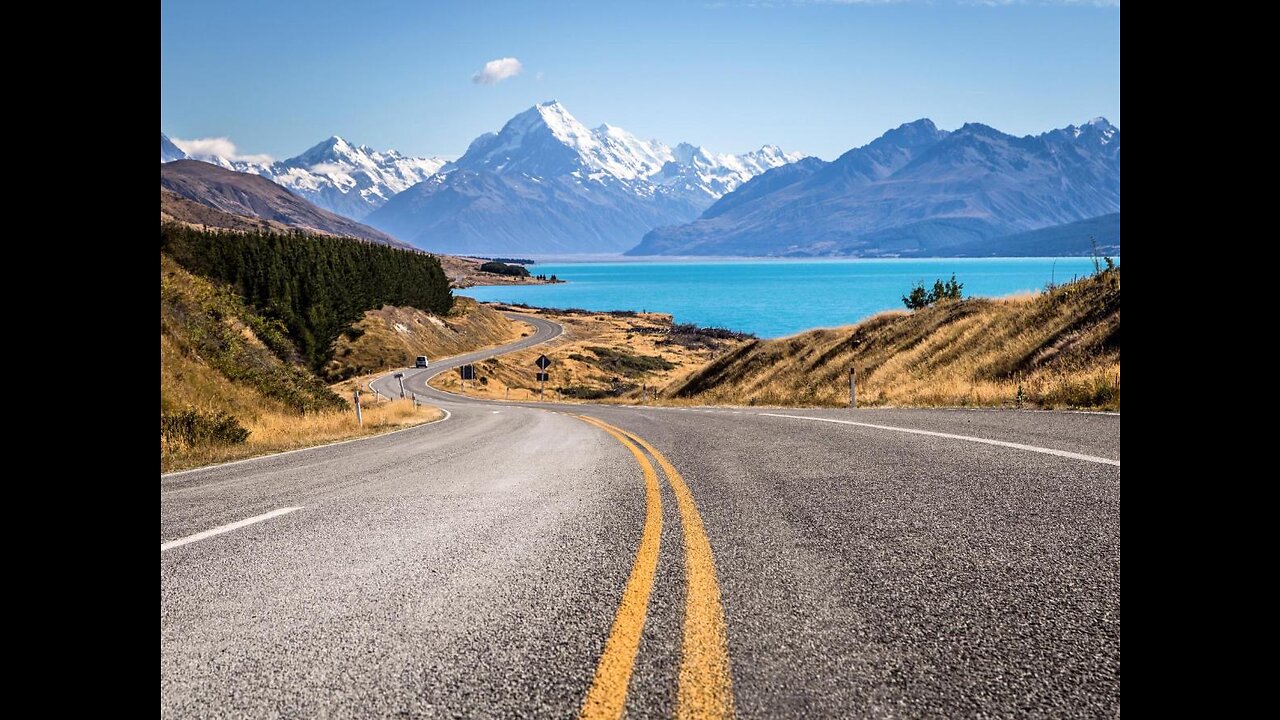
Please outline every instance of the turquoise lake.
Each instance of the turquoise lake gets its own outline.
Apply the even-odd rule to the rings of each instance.
[[[751,332],[763,337],[780,337],[808,329],[854,323],[883,310],[904,308],[900,299],[918,279],[930,286],[935,278],[948,278],[954,272],[966,296],[1000,296],[1043,289],[1052,279],[1059,283],[1094,272],[1091,258],[1067,258],[860,259],[840,260],[743,260],[632,262],[544,263],[528,266],[533,274],[554,274],[567,283],[554,285],[473,287],[454,292],[483,301],[519,303],[542,307],[663,312],[673,314],[676,321]]]

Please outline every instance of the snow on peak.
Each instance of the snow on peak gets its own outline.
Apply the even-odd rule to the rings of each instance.
[[[188,158],[189,156],[184,151],[171,141],[169,137],[162,132],[161,135],[161,164],[165,163]]]
[[[446,169],[478,170],[535,177],[568,175],[586,182],[621,181],[628,184],[638,193],[647,195],[655,192],[655,186],[686,188],[701,200],[708,196],[714,199],[763,171],[799,159],[800,154],[786,154],[773,145],[742,155],[719,155],[687,143],[672,148],[659,141],[642,139],[620,127],[605,122],[590,130],[556,100],[535,105],[510,119],[497,134],[487,133],[474,140],[464,156]]]
[[[1096,117],[1081,125],[1070,125],[1058,131],[1050,131],[1057,133],[1068,133],[1073,140],[1084,142],[1096,142],[1102,145],[1109,145],[1116,137],[1120,130],[1103,117]]]
[[[440,158],[407,157],[393,150],[379,152],[365,145],[356,146],[335,134],[294,157],[281,161],[263,162],[220,155],[202,155],[197,158],[231,170],[264,176],[323,208],[358,220],[381,206],[389,198],[439,171],[446,161]]]

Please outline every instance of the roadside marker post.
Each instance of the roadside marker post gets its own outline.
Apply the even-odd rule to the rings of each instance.
[[[856,396],[855,373],[855,369],[850,366],[849,373],[850,407],[856,409],[857,405]]]
[[[354,403],[356,415],[359,427],[363,427],[362,413],[360,397],[360,393],[357,388],[354,392]]]
[[[404,372],[395,373],[394,377],[398,380],[399,384],[400,392],[400,398],[404,399],[406,396],[404,385]]]

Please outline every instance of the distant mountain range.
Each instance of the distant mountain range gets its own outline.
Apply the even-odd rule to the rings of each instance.
[[[230,170],[260,175],[273,181],[323,209],[357,220],[366,216],[396,194],[427,178],[446,164],[443,158],[422,158],[405,156],[394,150],[379,152],[367,146],[353,146],[341,137],[333,136],[292,158],[268,163],[229,159],[218,155],[188,155],[162,133],[162,163],[189,158],[213,164]]]
[[[539,253],[615,253],[628,249],[651,228],[693,219],[717,199],[761,172],[800,158],[769,145],[742,155],[720,155],[685,143],[672,148],[654,140],[641,140],[620,128],[605,124],[588,130],[558,102],[541,103],[511,119],[499,132],[480,135],[460,159],[445,166],[442,171],[399,195],[366,219],[370,224],[419,245],[446,252],[473,254]]]
[[[319,208],[262,176],[234,171],[201,161],[182,159],[161,164],[161,217],[194,224],[243,230],[252,229],[268,229],[275,230],[300,229],[325,234],[359,238],[373,242],[407,248],[411,246],[384,233],[350,219]],[[246,219],[262,221],[257,227]]]
[[[1119,256],[1120,252],[1120,213],[1112,213],[1070,223],[988,239],[975,241],[952,247],[950,255],[962,257],[1053,257],[1086,256],[1096,252],[1101,255]]]
[[[267,177],[303,199],[430,251],[475,255],[618,253],[637,255],[849,256],[1043,255],[1084,252],[1090,233],[1110,252],[1119,252],[1120,130],[1102,118],[1033,136],[1016,137],[974,122],[948,132],[926,119],[902,125],[830,162],[783,151],[772,144],[742,155],[721,155],[684,143],[671,147],[607,124],[588,130],[555,100],[516,115],[499,132],[480,135],[456,162],[357,147],[335,136],[288,160],[260,163],[209,156],[196,158],[223,168]],[[188,156],[162,133],[162,165]]]
[[[946,256],[1003,236],[1120,212],[1120,130],[1101,117],[1080,126],[1070,126],[1037,136],[1016,137],[973,122],[953,131],[940,130],[926,118],[899,127],[829,163],[811,158],[762,174],[720,199],[693,222],[651,231],[628,255],[855,256]],[[1118,214],[1115,225],[1118,246]]]

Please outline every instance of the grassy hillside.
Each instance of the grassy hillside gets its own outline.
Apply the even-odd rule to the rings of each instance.
[[[456,297],[452,311],[441,317],[413,308],[389,306],[366,312],[361,320],[342,334],[336,342],[333,358],[324,368],[325,376],[331,380],[338,380],[390,368],[412,366],[417,355],[425,355],[432,359],[446,357],[513,341],[530,330],[527,325],[509,320],[496,310],[465,297]]]
[[[534,361],[543,353],[552,360],[546,389],[553,398],[615,402],[634,402],[646,397],[652,402],[657,390],[679,380],[721,354],[731,351],[746,341],[743,335],[720,330],[673,324],[671,315],[654,313],[602,312],[515,307],[511,309],[548,318],[562,325],[566,332],[549,343],[475,364],[476,382],[470,383],[466,394],[493,399],[536,397],[539,388]],[[449,371],[432,380],[433,386],[453,391],[460,391],[459,374]]]
[[[264,231],[287,232],[291,229],[286,225],[252,216],[243,216],[230,213],[207,206],[184,197],[163,187],[160,191],[161,224],[176,223],[199,229],[223,229],[239,231]]]
[[[416,410],[408,403],[387,403],[367,409],[364,428],[358,428],[350,404],[294,359],[298,356],[282,327],[254,313],[233,290],[189,273],[162,253],[161,266],[161,471],[166,471],[316,444],[433,419],[436,411],[426,408]]]
[[[265,407],[299,413],[346,408],[346,402],[332,393],[321,380],[289,361],[297,355],[282,326],[253,313],[232,290],[190,274],[161,254],[161,412],[194,406],[205,409],[237,412]]]
[[[859,406],[1020,406],[1054,408],[1120,409],[1120,273],[1119,268],[1036,295],[999,299],[970,299],[946,302],[914,312],[885,312],[854,326],[811,331],[783,339],[750,342],[666,390],[666,396],[698,402],[752,405],[848,405],[848,369],[857,368]]]
[[[229,284],[260,314],[281,321],[307,365],[318,372],[331,359],[333,344],[343,330],[360,319],[365,311],[389,304],[409,306],[444,314],[452,307],[453,297],[439,261],[434,256],[345,238],[263,232],[200,231],[185,225],[161,225],[161,250],[193,273]]]

